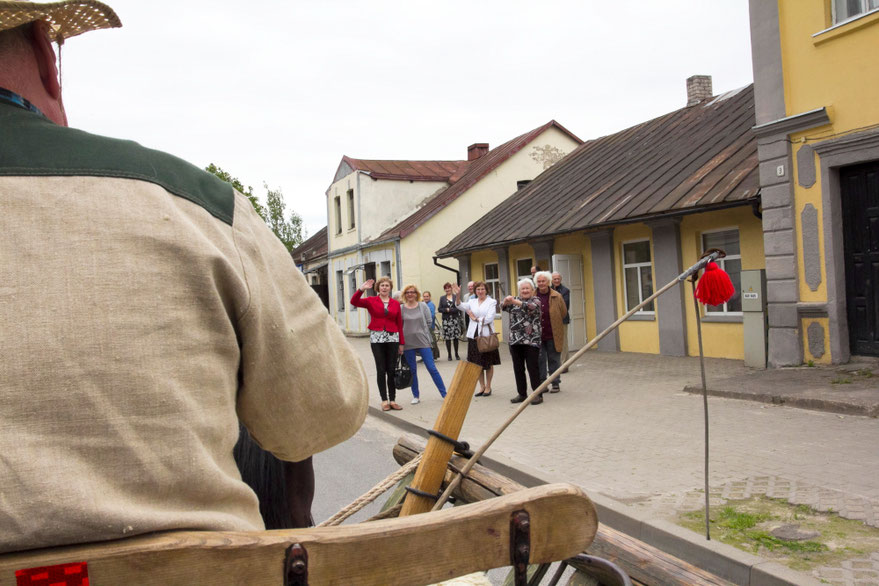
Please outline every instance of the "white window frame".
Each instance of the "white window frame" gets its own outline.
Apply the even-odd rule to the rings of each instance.
[[[702,253],[706,250],[705,245],[705,235],[726,232],[736,232],[739,243],[739,254],[728,254],[725,258],[716,260],[718,267],[728,273],[726,266],[726,260],[739,260],[741,265],[741,233],[738,226],[727,227],[702,231],[700,234],[700,244]],[[728,311],[728,302],[724,302],[722,310],[709,310],[709,306],[703,306],[703,315],[708,316],[743,316],[743,311]]]
[[[358,271],[354,270],[349,273],[348,278],[350,293],[352,297],[357,288]],[[349,308],[349,311],[355,311],[359,309],[352,304]]]
[[[344,270],[336,270],[336,284],[337,306],[337,311],[342,313],[345,309],[346,298],[344,294]]]
[[[348,229],[351,230],[355,229],[356,225],[355,211],[354,198],[354,189],[348,189],[346,193],[347,208],[347,212],[349,216],[348,221]]]
[[[832,0],[832,16],[833,24],[836,25],[864,16],[874,11],[879,10],[879,1],[875,0],[858,0],[860,7],[859,11],[853,14],[842,17],[839,16],[840,12],[839,7],[840,3],[848,2],[846,0]]]
[[[516,272],[517,272],[515,280],[516,282],[516,286],[518,286],[518,282],[521,278],[526,277],[531,278],[531,274],[530,270],[533,265],[534,267],[534,261],[533,257],[524,257],[515,259]],[[523,274],[519,274],[519,269],[518,262],[526,260],[529,262],[529,266],[527,272]]]
[[[627,287],[626,270],[631,268],[636,269],[636,273],[638,278],[638,304],[642,303],[644,299],[641,294],[643,289],[641,281],[641,268],[646,266],[650,268],[651,277],[653,276],[652,253],[652,244],[649,238],[640,238],[621,242],[622,279],[623,289],[623,302],[627,312],[633,309],[628,306],[628,296]],[[625,248],[627,244],[634,244],[647,241],[650,259],[646,262],[633,263],[627,264],[625,254]],[[654,310],[639,309],[635,315],[655,315],[655,299],[654,301]],[[652,293],[655,292],[655,279]]]
[[[338,194],[334,198],[334,217],[336,224],[336,228],[335,232],[337,235],[342,233],[342,221],[341,202],[341,198]]]
[[[489,288],[488,294],[492,296],[498,302],[497,305],[496,312],[500,312],[500,301],[496,295],[499,295],[501,291],[501,287],[499,265],[498,261],[493,263],[483,263],[483,271],[484,281]],[[496,266],[497,278],[491,279],[487,279],[487,268],[490,266]],[[496,290],[492,291],[491,284],[494,284]]]

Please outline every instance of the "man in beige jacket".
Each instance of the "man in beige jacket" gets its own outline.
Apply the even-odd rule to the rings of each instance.
[[[542,337],[539,360],[539,372],[541,380],[545,380],[548,375],[556,371],[561,365],[560,358],[562,349],[564,344],[565,328],[563,321],[567,311],[567,307],[561,295],[550,287],[552,275],[547,271],[538,271],[535,275],[537,289],[536,293],[541,302],[541,333]],[[557,376],[551,383],[550,393],[556,393],[560,391],[561,376]]]
[[[360,427],[367,410],[367,384],[362,365],[281,244],[242,195],[215,177],[165,153],[67,128],[52,43],[97,28],[121,26],[111,8],[93,1],[65,11],[65,3],[37,4],[1,1],[0,6],[0,240],[0,465],[0,552],[110,539],[163,530],[260,530],[263,526],[255,495],[241,480],[233,456],[240,420],[262,447],[285,461],[297,462],[350,437]]]

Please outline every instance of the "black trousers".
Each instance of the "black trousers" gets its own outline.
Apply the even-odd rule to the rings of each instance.
[[[539,360],[540,348],[538,347],[525,344],[515,344],[509,346],[517,389],[518,394],[523,397],[527,397],[526,368],[530,379],[532,391],[538,387],[542,382],[539,372]]]
[[[375,362],[377,374],[377,383],[382,401],[395,401],[396,395],[395,383],[394,382],[396,363],[398,356],[399,342],[389,342],[387,343],[372,343],[371,347]]]

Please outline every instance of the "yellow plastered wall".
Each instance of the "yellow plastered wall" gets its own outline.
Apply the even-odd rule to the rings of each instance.
[[[779,0],[779,24],[787,116],[803,113],[821,107],[828,107],[833,131],[838,132],[867,126],[879,120],[879,101],[875,98],[879,93],[879,62],[876,58],[876,49],[879,45],[879,11],[831,28],[829,0]]]
[[[820,164],[814,151],[812,154],[815,165],[816,182],[809,188],[804,188],[794,181],[794,221],[797,237],[795,242],[797,262],[799,293],[800,302],[814,303],[827,302],[826,280],[827,282],[824,249],[823,213]],[[816,290],[812,291],[805,278],[805,261],[802,236],[803,235],[802,216],[804,209],[810,203],[817,211],[819,244],[821,281]],[[796,154],[803,145],[795,143],[793,151],[794,178],[798,170],[798,163]]]
[[[702,236],[704,232],[726,229],[738,229],[743,270],[765,269],[765,259],[763,243],[762,221],[755,216],[750,207],[745,206],[731,209],[685,216],[681,223],[682,263],[685,268],[697,262],[702,253]],[[704,355],[710,357],[744,360],[744,335],[742,323],[702,322]],[[696,320],[692,285],[688,282],[683,285],[685,289],[685,299],[688,354],[694,356],[698,355],[697,325]],[[701,315],[704,316],[704,309],[700,307]]]
[[[825,107],[831,124],[791,135],[794,196],[794,220],[798,236],[796,242],[799,291],[799,301],[806,303],[824,303],[828,301],[825,247],[824,220],[821,168],[818,156],[813,154],[816,182],[808,188],[801,186],[797,180],[799,169],[798,153],[805,144],[812,145],[853,132],[874,128],[879,119],[879,62],[876,58],[876,49],[879,45],[879,12],[873,12],[833,26],[831,0],[779,0],[779,26],[784,83],[786,115],[791,116]],[[802,212],[809,203],[817,209],[821,280],[816,290],[812,291],[805,279],[805,268],[802,237]],[[825,327],[825,335],[830,336],[826,319],[803,318],[801,322],[805,359],[820,363],[831,363],[829,342],[825,344],[825,354],[819,359],[808,352],[807,330],[810,324],[817,321]]]
[[[484,271],[484,264],[498,263],[498,257],[496,253],[489,251],[480,251],[471,254],[471,280],[476,281],[484,280],[485,276]],[[499,338],[503,341],[502,323],[498,313],[494,323],[495,331],[499,334]],[[464,283],[462,288],[466,294],[466,283]],[[500,309],[500,302],[503,300],[498,300],[498,312]]]
[[[583,275],[582,274],[586,325],[586,338],[587,342],[597,334],[595,326],[595,315],[591,257],[591,241],[584,233],[576,233],[557,237],[554,242],[553,254],[572,255],[579,255],[581,259]],[[572,304],[578,301],[571,299]],[[563,274],[563,280],[568,278]]]
[[[645,224],[635,224],[619,226],[614,230],[614,277],[616,281],[616,303],[619,318],[626,312],[626,305],[624,296],[622,244],[629,241],[646,239],[650,241],[651,253],[651,261],[653,265],[653,247],[651,231]],[[620,351],[659,354],[659,343],[658,324],[655,319],[650,321],[636,321],[628,320],[622,323],[619,327]]]
[[[802,330],[804,354],[804,359],[807,364],[810,361],[817,364],[831,364],[830,347],[830,341],[829,318],[806,318],[802,320]],[[824,352],[821,357],[817,357],[812,354],[809,349],[808,328],[813,323],[817,323],[822,326],[824,334]]]

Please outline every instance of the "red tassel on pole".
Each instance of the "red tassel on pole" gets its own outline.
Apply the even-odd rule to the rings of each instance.
[[[695,298],[704,305],[710,305],[712,306],[721,305],[729,300],[735,294],[735,290],[728,274],[724,271],[714,262],[709,262],[705,268],[703,275],[698,281],[695,291]]]

